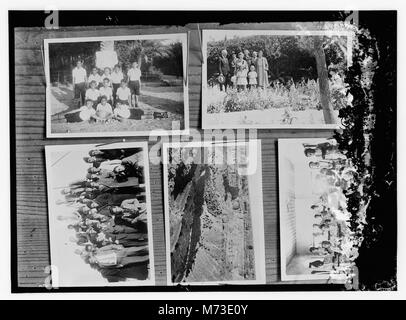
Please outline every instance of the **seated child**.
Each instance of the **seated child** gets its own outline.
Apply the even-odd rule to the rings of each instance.
[[[99,89],[100,95],[101,96],[106,96],[107,100],[107,104],[108,102],[111,106],[112,105],[113,93],[112,87],[110,85],[110,81],[108,78],[104,78],[103,81],[103,86]]]
[[[131,104],[131,92],[129,88],[128,89],[127,84],[125,80],[121,80],[120,87],[117,89],[116,96],[115,104],[122,104],[130,106]]]
[[[255,66],[251,65],[250,70],[248,73],[248,85],[250,89],[255,88],[256,88],[257,84],[257,72],[255,70]]]
[[[93,107],[96,107],[100,97],[100,92],[97,88],[97,82],[94,80],[93,79],[90,83],[90,88],[86,90],[86,92],[85,96],[86,100],[91,100],[93,103]]]
[[[111,105],[107,103],[107,98],[104,96],[101,97],[101,102],[97,105],[96,112],[94,116],[95,119],[103,122],[109,120],[113,115],[113,111]]]
[[[65,114],[65,118],[69,123],[76,122],[88,121],[92,119],[96,112],[94,108],[93,107],[93,101],[91,100],[87,100],[85,105],[78,109],[72,111]]]
[[[124,104],[118,103],[115,108],[114,111],[114,115],[118,120],[129,119],[131,115],[131,112],[128,104]]]

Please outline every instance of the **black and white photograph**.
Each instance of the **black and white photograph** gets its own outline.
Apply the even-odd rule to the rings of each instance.
[[[10,191],[1,192],[10,208],[9,222],[4,220],[4,248],[10,259],[3,274],[12,295],[26,293],[40,296],[62,294],[100,297],[122,295],[138,300],[156,297],[180,299],[189,295],[218,299],[259,292],[264,298],[293,293],[298,297],[330,297],[329,290],[353,298],[366,291],[393,291],[394,297],[401,287],[401,231],[398,171],[398,132],[399,76],[399,24],[403,19],[393,7],[362,10],[294,7],[277,10],[260,8],[258,2],[237,6],[221,9],[222,3],[206,11],[189,9],[175,10],[132,8],[83,10],[9,10],[6,24],[8,45],[5,72],[9,74],[4,96],[9,102],[1,129],[11,136],[3,158]],[[204,308],[167,301],[152,310],[152,318],[201,316]],[[205,303],[207,316],[219,314],[221,303]]]
[[[278,139],[279,161],[279,185],[281,262],[282,280],[318,280],[345,281],[347,275],[355,265],[354,261],[358,256],[358,240],[350,223],[350,213],[347,209],[347,200],[346,196],[350,191],[352,182],[358,174],[351,162],[340,152],[335,139]]]
[[[168,143],[163,144],[164,178],[167,279],[168,285],[184,284],[203,285],[228,284],[265,284],[265,259],[262,190],[261,147],[260,139],[250,141],[215,143],[210,142]]]
[[[53,286],[64,287],[131,286],[154,285],[155,283],[150,191],[149,182],[148,150],[147,143],[132,142],[100,145],[68,145],[46,146],[46,155],[50,236],[50,245],[51,263],[54,269],[52,273]]]
[[[186,133],[189,127],[188,88],[186,81],[187,63],[187,33],[165,34],[107,37],[44,39],[45,66],[47,85],[47,137],[53,138],[72,137],[115,136],[148,136],[158,130],[164,130],[170,134],[179,134]]]
[[[342,25],[333,25],[327,30],[306,30],[299,24],[291,24],[296,30],[203,30],[203,46],[204,64],[202,70],[203,77],[202,110],[203,128],[210,129],[221,127],[226,128],[337,128],[340,124],[338,116],[339,110],[347,105],[348,99],[346,92],[345,71],[352,60],[352,46],[353,32]]]

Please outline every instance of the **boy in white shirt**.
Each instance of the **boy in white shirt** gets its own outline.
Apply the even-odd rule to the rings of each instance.
[[[85,93],[86,100],[92,100],[94,108],[95,107],[96,107],[100,97],[100,92],[97,88],[97,84],[94,80],[90,82],[90,88],[86,90],[86,95]]]
[[[132,67],[128,72],[129,87],[133,96],[134,96],[135,105],[138,105],[138,98],[140,94],[141,76],[141,71],[139,67],[137,62],[132,62]]]
[[[110,85],[110,82],[108,78],[104,78],[103,81],[103,85],[100,89],[99,88],[100,96],[106,96],[107,98],[107,102],[111,105],[112,105],[113,93],[113,91]]]
[[[127,85],[126,81],[122,79],[120,86],[117,90],[115,103],[114,116],[119,120],[127,119],[131,116],[131,112],[129,108],[131,103],[131,92]]]
[[[113,115],[113,111],[111,105],[107,103],[107,98],[104,96],[101,97],[101,102],[97,105],[96,112],[94,118],[99,121],[104,122],[110,119]]]
[[[119,88],[117,89],[116,96],[115,104],[123,104],[129,106],[131,105],[131,92],[129,88],[128,89],[127,84],[125,80],[122,80]]]
[[[124,78],[124,76],[119,65],[118,64],[114,66],[114,69],[111,75],[111,80],[113,88],[113,97],[115,101],[116,99],[116,93],[121,84],[121,82]]]
[[[76,66],[72,71],[72,83],[74,87],[74,99],[79,99],[79,106],[80,106],[84,105],[85,101],[86,84],[87,80],[87,74],[86,70],[82,67],[82,61],[78,60]]]
[[[95,66],[92,70],[92,72],[89,76],[88,78],[88,82],[89,86],[92,81],[96,81],[98,87],[102,80],[102,79],[98,72],[98,70]]]

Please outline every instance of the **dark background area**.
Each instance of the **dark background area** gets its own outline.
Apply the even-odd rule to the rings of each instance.
[[[376,284],[396,279],[397,227],[396,158],[396,11],[363,12],[359,14],[360,26],[367,28],[376,39],[379,51],[378,68],[375,76],[374,95],[376,118],[371,155],[375,170],[376,188],[379,192],[379,197],[374,197],[370,209],[371,225],[375,225],[379,232],[375,233],[373,241],[366,241],[361,250],[357,264],[360,270],[360,280],[366,289],[376,289]],[[41,239],[32,241],[46,241],[46,203],[37,204],[31,199],[31,204],[17,202],[17,191],[28,193],[21,186],[31,185],[40,188],[45,185],[45,173],[43,163],[43,145],[56,142],[45,138],[43,134],[45,126],[44,118],[45,106],[42,101],[44,83],[40,82],[38,86],[25,86],[20,82],[16,92],[15,40],[14,27],[44,27],[44,20],[49,15],[41,11],[9,11],[10,92],[11,182],[12,287],[14,292],[22,292],[47,291],[35,284],[35,277],[41,280],[46,276],[41,268],[30,273],[20,266],[31,252],[26,248],[17,247],[17,241],[23,239],[28,243],[33,234],[43,227]],[[255,12],[233,11],[223,12],[195,11],[175,12],[73,11],[59,12],[59,26],[64,27],[84,26],[94,30],[91,26],[107,26],[145,25],[152,26],[175,25],[183,26],[187,24],[218,22],[222,24],[235,23],[330,21],[343,20],[350,13],[335,11],[309,11],[299,12],[291,11]],[[275,143],[277,138],[289,138],[322,137],[328,135],[331,131],[281,130],[259,130],[258,138],[263,140],[264,155],[276,158]],[[308,284],[282,284],[275,285],[218,287],[196,287],[188,289],[201,291],[224,290],[333,290],[342,287]],[[189,86],[191,100],[196,98],[196,110],[191,109],[191,127],[199,127],[200,121],[200,90],[197,86]],[[153,287],[151,288],[119,288],[118,291],[146,290],[151,291],[188,290],[184,288]],[[66,139],[56,141],[60,144],[97,143],[102,139],[85,140]],[[269,184],[264,179],[264,192],[278,193],[276,177]],[[263,174],[271,173],[275,177],[277,169],[272,159],[272,163],[264,163]],[[162,191],[160,185],[152,185],[151,192],[157,192],[159,202]],[[152,169],[151,176],[160,181],[160,167]],[[25,74],[33,81],[41,81],[42,77],[32,74]],[[40,189],[40,202],[46,202],[45,191]],[[90,289],[72,288],[64,291],[90,291]],[[48,252],[37,251],[36,255],[47,257]],[[100,288],[91,290],[108,291],[117,290]],[[271,258],[267,263],[275,264],[277,259]],[[36,215],[36,211],[45,211],[45,215]],[[264,194],[264,212],[269,209],[265,207],[266,197]],[[27,274],[31,274],[29,281],[23,277]],[[24,106],[23,114],[17,106]],[[277,204],[272,204],[272,210],[276,210]],[[28,109],[32,112],[32,116],[26,114]],[[277,225],[277,221],[272,220],[272,226]],[[39,121],[34,121],[37,114]],[[41,67],[34,65],[33,69]],[[278,243],[271,245],[277,247]]]
[[[360,252],[360,256],[356,262],[360,270],[360,282],[365,288],[370,290],[379,289],[387,290],[396,288],[397,248],[397,140],[396,132],[397,128],[397,55],[397,19],[396,12],[390,11],[382,12],[363,12],[360,16],[360,26],[369,30],[371,34],[376,40],[376,48],[378,53],[377,62],[378,66],[373,81],[373,93],[374,109],[372,113],[375,117],[375,126],[372,131],[371,152],[371,161],[373,168],[373,188],[374,192],[369,209],[367,220],[366,237]]]

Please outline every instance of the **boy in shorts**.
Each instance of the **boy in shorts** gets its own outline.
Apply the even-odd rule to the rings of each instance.
[[[138,102],[140,93],[141,77],[141,71],[139,67],[137,62],[132,62],[132,67],[128,72],[129,87],[131,91],[132,97],[134,97],[134,107],[138,105]]]

